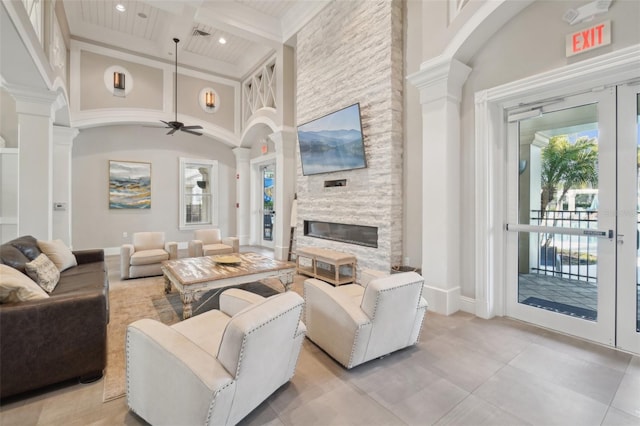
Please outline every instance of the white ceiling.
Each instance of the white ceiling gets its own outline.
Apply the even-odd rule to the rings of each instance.
[[[291,41],[299,29],[331,0],[62,0],[72,37],[84,41],[95,42],[115,48],[154,57],[173,62],[175,46],[172,39],[176,37],[180,39],[178,46],[178,63],[236,78],[242,78],[258,63],[274,52],[275,48]],[[123,13],[115,10],[119,2],[127,9]],[[228,42],[223,45],[218,42],[221,36]]]

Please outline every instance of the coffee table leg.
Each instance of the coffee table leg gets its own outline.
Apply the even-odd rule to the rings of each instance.
[[[285,274],[278,277],[280,281],[283,285],[284,286],[285,292],[289,290],[294,280],[294,274],[295,273],[291,272]]]
[[[181,295],[181,299],[183,303],[183,320],[191,317],[193,313],[192,308],[192,302],[193,302],[195,298],[193,293],[182,293]]]
[[[170,294],[171,292],[171,282],[169,278],[165,275],[164,277],[165,283],[165,290],[164,288],[165,294]]]

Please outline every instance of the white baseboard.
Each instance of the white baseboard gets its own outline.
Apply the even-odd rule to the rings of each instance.
[[[442,289],[425,284],[424,286],[423,295],[428,303],[428,310],[445,315],[450,315],[460,310],[460,288],[456,287],[451,289]]]
[[[476,300],[465,296],[460,296],[460,310],[474,315],[476,314]]]

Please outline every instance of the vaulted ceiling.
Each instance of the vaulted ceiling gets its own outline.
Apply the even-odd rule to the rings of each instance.
[[[62,0],[72,38],[168,61],[174,61],[174,36],[180,39],[178,56],[180,64],[240,79],[246,75],[257,64],[268,56],[279,46],[292,43],[298,30],[325,6],[330,0],[98,0]],[[227,42],[222,45],[221,39]]]

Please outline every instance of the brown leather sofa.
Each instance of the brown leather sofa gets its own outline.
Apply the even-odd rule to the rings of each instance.
[[[108,277],[103,250],[74,251],[78,265],[61,272],[59,283],[47,299],[14,303],[0,304],[0,399],[70,379],[90,380],[100,378],[106,363],[106,339],[109,316],[108,305]],[[40,253],[36,239],[31,236],[24,236],[0,245],[0,262],[24,272],[24,264],[36,258]]]

